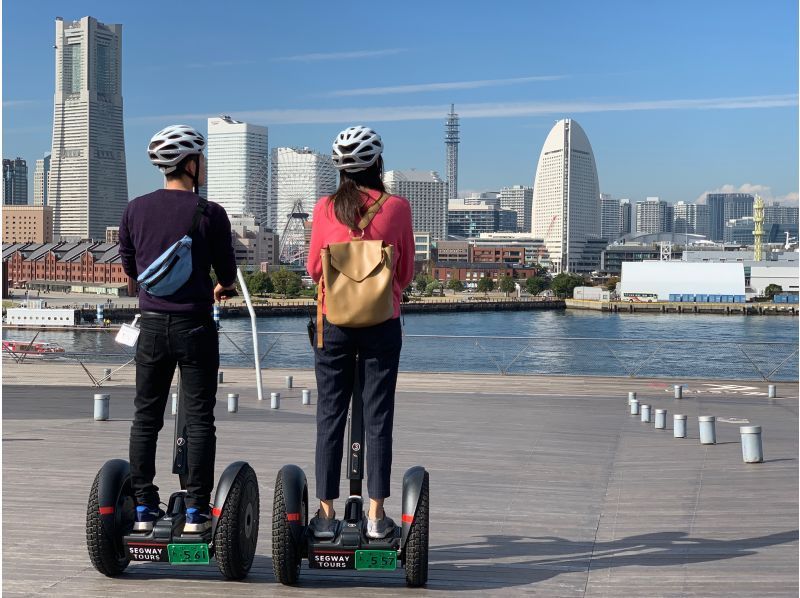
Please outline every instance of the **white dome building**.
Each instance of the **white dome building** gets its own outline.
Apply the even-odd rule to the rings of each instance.
[[[539,158],[534,185],[532,231],[534,237],[543,239],[551,260],[553,272],[580,272],[586,241],[590,238],[598,238],[600,234],[600,195],[596,165],[591,145],[584,131],[577,122],[571,119],[558,120],[547,136]]]

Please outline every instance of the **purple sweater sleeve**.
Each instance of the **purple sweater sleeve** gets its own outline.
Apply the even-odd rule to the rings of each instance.
[[[230,221],[224,209],[220,207],[220,213],[215,215],[212,220],[211,249],[211,257],[212,265],[217,277],[218,282],[223,286],[232,286],[236,280],[236,263],[232,240]]]
[[[124,270],[129,277],[136,281],[138,275],[135,258],[136,254],[135,248],[132,242],[128,222],[128,209],[130,204],[129,203],[124,212],[120,223],[119,232],[119,253]]]

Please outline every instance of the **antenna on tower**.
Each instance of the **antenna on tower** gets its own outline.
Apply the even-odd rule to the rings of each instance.
[[[454,111],[454,104],[451,104],[451,109],[446,121],[445,126],[446,164],[446,168],[449,198],[458,198],[458,159],[459,131],[459,117]]]

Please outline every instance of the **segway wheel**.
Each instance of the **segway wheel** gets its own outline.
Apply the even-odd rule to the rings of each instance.
[[[99,487],[101,470],[95,477],[89,496],[86,521],[86,535],[87,547],[92,564],[98,572],[109,577],[119,576],[126,568],[130,562],[122,542],[123,531],[120,524],[121,518],[126,511],[133,511],[136,507],[128,478],[124,484],[119,503],[115,507],[115,521],[114,530],[118,533],[110,533],[103,521],[100,512]]]
[[[429,523],[429,473],[425,471],[416,512],[409,533],[405,548],[404,562],[407,586],[412,587],[424,586],[427,582],[428,573]]]
[[[238,472],[226,499],[214,536],[215,556],[220,571],[227,580],[240,580],[246,577],[252,565],[256,550],[259,526],[259,493],[256,472],[246,463]]]
[[[296,543],[287,515],[287,503],[284,491],[282,472],[279,472],[276,480],[273,507],[272,536],[272,546],[273,568],[275,577],[278,582],[285,585],[293,585],[298,582],[302,563],[301,547]],[[307,503],[301,507],[303,520],[307,518]],[[301,525],[306,525],[307,521],[300,521]],[[305,501],[306,493],[304,488],[303,495]]]

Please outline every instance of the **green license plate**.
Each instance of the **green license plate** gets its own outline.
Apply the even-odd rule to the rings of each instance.
[[[360,570],[394,570],[397,566],[397,555],[396,551],[390,550],[355,550],[355,569]]]
[[[170,563],[175,564],[209,564],[209,556],[208,545],[204,543],[196,544],[168,544],[168,554]]]

